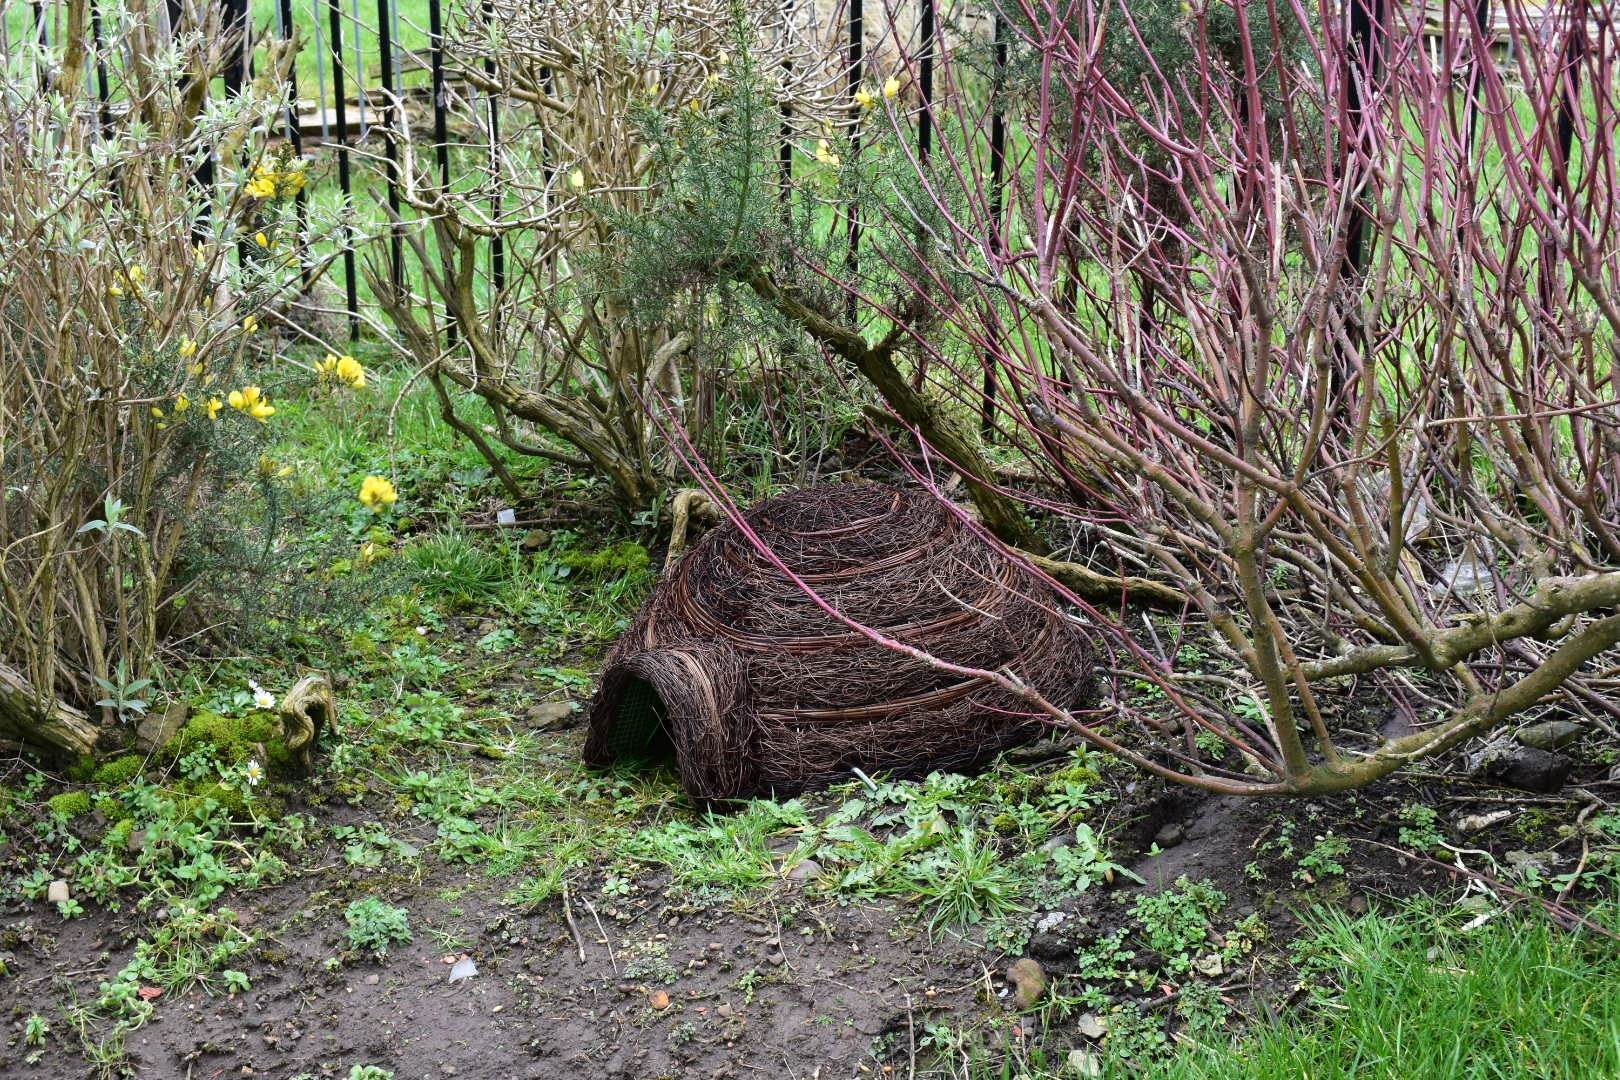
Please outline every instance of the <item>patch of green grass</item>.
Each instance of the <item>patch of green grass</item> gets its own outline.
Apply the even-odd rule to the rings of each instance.
[[[805,805],[797,800],[781,803],[758,799],[732,815],[709,814],[695,821],[676,819],[657,827],[640,830],[626,847],[632,857],[668,866],[676,881],[686,887],[705,887],[730,897],[766,888],[778,881],[771,838],[808,824]]]
[[[1317,1080],[1440,1077],[1456,1080],[1505,1080],[1512,1077],[1571,1080],[1620,1075],[1620,998],[1611,991],[1620,975],[1620,952],[1613,941],[1587,933],[1569,933],[1532,914],[1506,916],[1467,933],[1450,930],[1431,903],[1417,903],[1395,912],[1353,917],[1329,910],[1312,916],[1314,935],[1304,952],[1309,966],[1332,985],[1324,1008],[1314,1017],[1251,1030],[1237,1041],[1198,1045],[1148,1070],[1118,1062],[1111,1075],[1170,1080]],[[1609,926],[1620,926],[1620,913],[1611,908],[1601,918]]]

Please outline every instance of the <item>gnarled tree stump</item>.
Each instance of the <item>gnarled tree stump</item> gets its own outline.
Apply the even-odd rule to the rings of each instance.
[[[303,677],[284,695],[278,710],[282,737],[289,752],[302,768],[307,770],[312,766],[314,751],[323,733],[334,733],[337,727],[337,703],[328,678],[324,673],[313,673]]]

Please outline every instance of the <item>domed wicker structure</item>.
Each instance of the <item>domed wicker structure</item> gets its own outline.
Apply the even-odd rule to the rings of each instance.
[[[851,768],[915,776],[936,768],[967,768],[1042,731],[1042,719],[1023,702],[982,679],[963,679],[873,642],[822,610],[762,555],[744,533],[728,522],[712,530],[680,560],[612,651],[591,708],[585,760],[598,768],[620,761],[674,759],[686,792],[702,801],[796,792],[848,778]],[[1090,698],[1089,646],[1043,585],[984,542],[928,494],[867,485],[825,485],[784,494],[755,506],[744,519],[788,567],[846,616],[946,661],[989,670],[1009,668],[1053,702],[1073,707]]]

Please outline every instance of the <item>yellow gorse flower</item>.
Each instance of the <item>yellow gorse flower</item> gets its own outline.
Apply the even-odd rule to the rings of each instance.
[[[868,90],[863,87],[855,91],[854,98],[857,104],[863,109],[868,109],[873,107],[876,103],[876,97]]]
[[[814,156],[816,161],[824,165],[836,168],[842,163],[839,156],[832,152],[829,141],[825,139],[819,139],[817,145]]]
[[[283,464],[275,459],[268,456],[261,455],[258,464],[260,475],[266,478],[276,477],[283,478],[291,475],[293,471],[292,466]]]
[[[252,334],[258,329],[259,323],[255,316],[250,315],[245,318],[241,324],[244,334]]]
[[[183,358],[189,358],[195,355],[198,350],[198,344],[195,339],[188,337],[183,337],[178,349],[178,355]]]
[[[145,273],[144,268],[138,265],[130,266],[127,271],[121,270],[114,273],[114,283],[108,286],[108,294],[116,297],[125,296],[127,290],[140,291],[145,279]]]
[[[269,241],[264,232],[260,231],[255,234],[254,241],[259,248],[267,249],[269,246]]]
[[[230,392],[227,399],[231,407],[261,421],[265,421],[276,412],[258,386],[251,385]]]
[[[363,365],[352,356],[347,354],[340,357],[330,353],[316,363],[315,368],[322,381],[334,381],[341,382],[355,389],[363,388],[366,384],[366,373]]]
[[[569,175],[569,184],[572,189],[579,191],[584,189],[586,181],[585,175],[583,170],[579,168],[574,168]]]
[[[289,159],[280,171],[271,163],[261,163],[255,168],[253,176],[244,186],[245,195],[255,199],[266,199],[296,195],[305,187],[307,181],[303,160]]]
[[[335,369],[336,377],[354,389],[359,389],[364,387],[366,383],[366,373],[363,365],[350,355],[345,355],[339,358]]]
[[[213,397],[206,402],[206,408],[209,420],[216,420],[219,413],[223,407],[223,404],[219,398]]]
[[[397,491],[391,481],[381,476],[368,475],[363,480],[358,493],[359,501],[374,512],[380,511],[384,507],[396,503],[398,499]]]
[[[894,76],[888,77],[883,85],[883,95],[885,99],[893,99],[900,93],[900,81]]]
[[[176,398],[173,405],[174,412],[178,414],[186,412],[191,406],[191,402],[185,393],[181,392]]]

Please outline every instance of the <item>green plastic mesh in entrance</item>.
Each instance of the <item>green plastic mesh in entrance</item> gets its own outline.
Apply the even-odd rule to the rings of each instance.
[[[614,758],[641,761],[654,761],[672,758],[675,752],[666,726],[667,710],[665,704],[651,685],[641,679],[631,679],[626,685],[616,711],[616,721],[612,730],[610,749]]]

